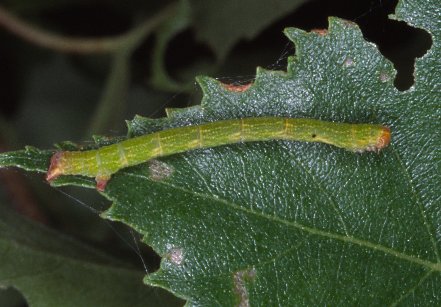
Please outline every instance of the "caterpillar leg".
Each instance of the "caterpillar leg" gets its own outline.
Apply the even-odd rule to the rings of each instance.
[[[50,164],[48,171],[46,175],[46,179],[49,183],[54,180],[58,177],[62,175],[74,175],[93,176],[92,174],[98,171],[94,169],[86,173],[85,170],[90,170],[90,167],[84,167],[86,161],[81,155],[87,152],[74,152],[58,151],[51,157]],[[111,175],[109,174],[100,174],[95,177],[96,183],[96,189],[101,192],[103,192]],[[78,158],[74,160],[76,154]],[[95,153],[92,157],[95,158]]]
[[[96,189],[101,192],[103,192],[104,191],[107,184],[110,179],[110,176],[98,176],[95,178],[96,182]]]

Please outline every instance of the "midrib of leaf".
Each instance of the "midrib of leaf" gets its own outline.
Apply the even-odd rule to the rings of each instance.
[[[278,217],[272,216],[245,208],[236,204],[221,198],[188,190],[174,185],[164,181],[157,181],[154,183],[166,186],[184,193],[197,196],[208,200],[226,205],[236,210],[244,212],[248,214],[263,218],[281,224],[294,228],[299,229],[310,234],[325,237],[343,242],[350,243],[371,249],[375,251],[380,251],[400,259],[426,267],[433,271],[441,272],[441,262],[433,262],[421,259],[415,256],[409,255],[395,250],[379,244],[364,240],[348,235],[346,236],[325,231],[315,228],[303,225],[299,223],[285,220]],[[126,174],[129,176],[140,178],[144,180],[149,180],[148,176],[127,172]]]

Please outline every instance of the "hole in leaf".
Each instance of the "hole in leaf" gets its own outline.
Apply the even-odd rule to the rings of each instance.
[[[328,25],[327,17],[331,16],[335,16],[356,22],[362,31],[364,36],[367,40],[375,43],[378,47],[381,53],[393,63],[397,73],[394,83],[398,90],[405,90],[411,87],[414,82],[414,76],[413,78],[415,58],[423,56],[432,44],[430,35],[424,30],[412,27],[403,22],[389,19],[388,15],[394,13],[398,0],[390,1],[374,0],[363,0],[357,1],[337,0],[333,1],[323,0],[317,0],[308,2],[282,21],[286,26],[288,24],[309,31],[313,29],[326,29]]]
[[[273,23],[271,27],[266,28],[254,39],[250,41],[243,41],[236,45],[228,58],[229,63],[235,59],[234,55],[248,54],[247,63],[235,63],[236,75],[238,67],[245,66],[240,71],[247,75],[252,75],[255,71],[255,66],[261,66],[271,69],[278,69],[285,70],[288,56],[294,54],[294,48],[292,42],[286,43],[286,38],[279,31],[287,26],[300,28],[309,31],[316,29],[328,29],[328,16],[336,16],[357,23],[366,39],[376,44],[383,55],[393,63],[397,73],[394,83],[398,90],[405,90],[411,87],[415,81],[413,76],[415,59],[425,54],[431,45],[431,37],[426,31],[412,27],[403,22],[389,19],[388,15],[394,13],[398,0],[387,1],[379,0],[361,0],[357,1],[339,0],[330,1],[326,0],[309,1],[287,16]],[[231,75],[235,73],[228,70],[228,64],[219,75]],[[382,76],[382,81],[387,81],[388,76]],[[346,61],[346,65],[353,64]]]

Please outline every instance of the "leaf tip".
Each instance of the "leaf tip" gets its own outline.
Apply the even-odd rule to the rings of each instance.
[[[288,39],[295,43],[298,38],[306,34],[306,31],[297,28],[291,27],[287,27],[289,28],[285,28],[283,32]]]

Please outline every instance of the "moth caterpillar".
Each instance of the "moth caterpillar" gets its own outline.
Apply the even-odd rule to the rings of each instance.
[[[242,142],[250,142],[274,140],[283,140],[327,143],[354,152],[377,151],[389,145],[391,136],[390,129],[382,125],[370,124],[355,124],[330,122],[313,119],[273,117],[258,117],[227,120],[169,129],[133,138],[97,149],[85,151],[59,151],[52,156],[46,179],[50,181],[61,175],[81,175],[91,177],[95,177],[98,190],[103,191],[107,182],[113,174],[122,168],[139,164],[154,158],[170,155],[200,148],[206,148]]]

